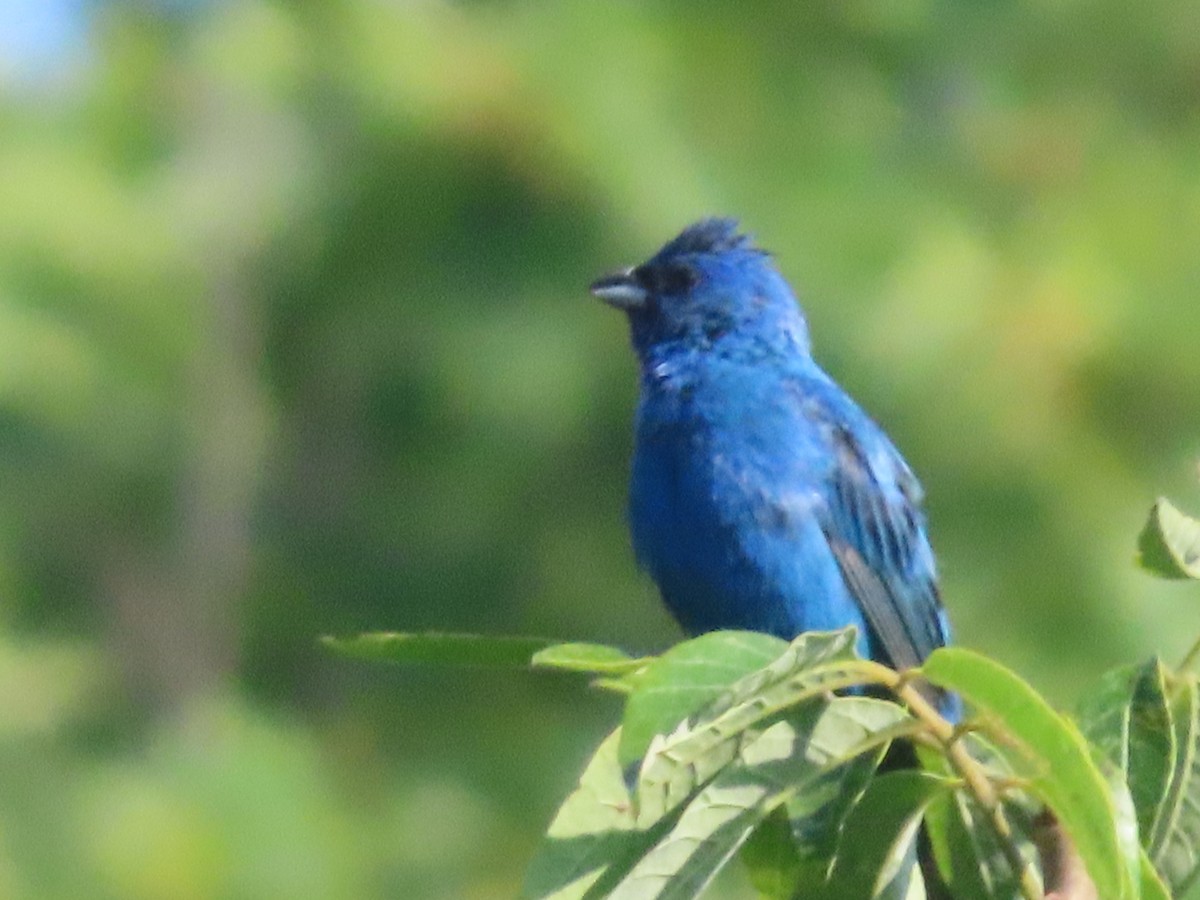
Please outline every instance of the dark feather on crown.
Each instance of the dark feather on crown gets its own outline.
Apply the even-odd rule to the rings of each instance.
[[[713,253],[734,250],[756,250],[752,238],[738,231],[738,220],[731,218],[707,218],[689,226],[661,249],[658,257],[667,257],[690,254]]]

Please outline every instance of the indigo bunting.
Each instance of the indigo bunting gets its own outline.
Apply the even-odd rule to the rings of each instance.
[[[926,532],[920,484],[887,436],[813,360],[807,324],[790,288],[767,255],[727,219],[706,219],[687,228],[642,265],[596,280],[590,292],[626,314],[641,372],[629,497],[629,520],[637,561],[655,580],[665,604],[688,634],[720,629],[756,629],[788,640],[805,631],[858,626],[860,653],[898,669],[914,667],[951,637],[939,595],[934,558]],[[944,713],[957,717],[955,698],[940,697]]]

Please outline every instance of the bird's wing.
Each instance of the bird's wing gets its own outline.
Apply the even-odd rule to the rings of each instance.
[[[932,651],[946,642],[945,624],[937,588],[932,552],[925,534],[919,483],[885,435],[864,415],[852,425],[832,417],[826,421],[832,452],[826,508],[822,517],[822,528],[849,588],[858,603],[883,654],[894,667],[902,669],[919,665]]]

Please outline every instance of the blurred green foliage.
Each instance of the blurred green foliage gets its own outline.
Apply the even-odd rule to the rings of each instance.
[[[852,2],[777,3],[281,2],[148,3],[91,3],[87,56],[41,82],[0,82],[0,894],[17,897],[500,897],[514,892],[539,834],[618,708],[570,681],[470,672],[381,671],[322,653],[316,635],[389,628],[531,633],[658,651],[678,636],[628,553],[622,513],[635,375],[621,320],[590,302],[583,287],[603,269],[637,261],[692,218],[712,212],[740,215],[802,290],[821,360],[883,422],[924,480],[945,590],[961,642],[1003,659],[1064,705],[1104,668],[1158,652],[1177,658],[1195,628],[1177,592],[1134,571],[1132,543],[1153,495],[1194,496],[1193,461],[1200,448],[1200,81],[1200,8],[1193,4]]]

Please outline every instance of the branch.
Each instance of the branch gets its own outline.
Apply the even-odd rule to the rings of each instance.
[[[1052,812],[1047,808],[1034,819],[1033,839],[1041,860],[1047,891],[1046,900],[1098,900],[1097,890],[1070,838],[1065,832]]]

